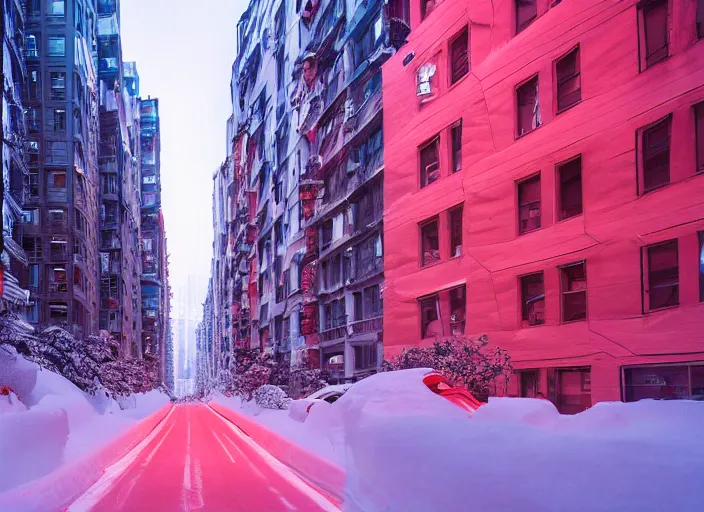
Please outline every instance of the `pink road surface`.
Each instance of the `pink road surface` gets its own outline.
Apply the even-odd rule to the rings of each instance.
[[[168,511],[302,511],[339,510],[329,499],[308,484],[255,443],[234,425],[203,404],[176,405],[148,437],[125,457],[106,469],[101,478],[66,510],[70,512],[89,511],[147,511],[151,512]]]

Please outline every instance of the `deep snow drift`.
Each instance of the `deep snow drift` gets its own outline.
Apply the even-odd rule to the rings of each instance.
[[[503,398],[493,398],[472,416],[433,393],[421,382],[427,370],[419,369],[377,374],[357,383],[333,405],[313,407],[304,424],[290,419],[285,411],[261,410],[248,403],[241,410],[274,431],[346,468],[345,510],[353,512],[412,512],[476,510],[567,511],[700,511],[704,502],[704,488],[699,479],[704,470],[704,402],[680,401],[643,401],[635,403],[600,403],[578,416],[563,416],[546,400]],[[239,409],[239,399],[214,398],[224,405]]]
[[[82,391],[62,376],[40,368],[37,364],[27,361],[9,346],[0,346],[0,385],[9,386],[17,395],[27,410],[4,408],[0,409],[0,462],[0,492],[44,476],[64,464],[72,462],[107,443],[145,417],[151,414],[169,401],[168,396],[156,390],[122,399],[120,404],[108,397],[104,389],[99,388],[94,396]]]

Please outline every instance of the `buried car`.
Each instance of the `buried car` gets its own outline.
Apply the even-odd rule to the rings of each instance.
[[[464,388],[455,386],[439,372],[429,369],[414,370],[414,375],[422,381],[426,388],[470,414],[474,413],[483,403],[475,398],[471,393]],[[338,401],[354,384],[344,384],[342,385],[328,386],[316,392],[305,398],[291,401],[289,407],[291,419],[301,422],[305,421],[313,406],[328,407]]]

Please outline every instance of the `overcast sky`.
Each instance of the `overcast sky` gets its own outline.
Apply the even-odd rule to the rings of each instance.
[[[236,54],[236,23],[249,2],[244,0],[157,0],[121,0],[121,28],[124,61],[136,61],[140,80],[140,95],[160,98],[162,202],[167,232],[171,282],[175,293],[175,303],[179,305],[189,275],[196,276],[200,295],[206,291],[209,274],[213,238],[211,200],[213,173],[226,157],[226,122],[231,110],[229,91],[232,63]],[[199,296],[195,304],[201,304],[205,298]]]

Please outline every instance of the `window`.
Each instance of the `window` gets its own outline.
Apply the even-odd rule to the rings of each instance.
[[[35,34],[30,34],[26,36],[25,42],[26,44],[25,50],[25,54],[27,59],[39,59],[39,52],[37,42],[37,38]]]
[[[700,301],[704,302],[704,231],[698,232],[699,250],[699,295]]]
[[[66,110],[62,108],[55,108],[51,110],[52,117],[51,122],[52,126],[52,130],[58,132],[65,132],[66,128]]]
[[[440,321],[439,296],[436,294],[420,299],[419,302],[421,313],[421,338],[426,338],[443,335],[442,325]]]
[[[465,330],[466,300],[466,286],[464,285],[449,290],[450,310],[450,331],[453,336],[464,334]]]
[[[450,253],[451,257],[456,257],[462,255],[462,228],[463,206],[461,205],[449,211],[450,238]]]
[[[405,21],[406,25],[410,25],[410,13],[409,0],[390,0],[387,5],[389,19],[395,20],[393,19]]]
[[[518,137],[531,132],[541,124],[540,117],[539,101],[538,82],[538,75],[532,78],[517,88],[517,105],[518,109],[517,121]]]
[[[48,188],[55,188],[66,189],[66,173],[63,171],[50,171],[48,179]]]
[[[698,104],[694,106],[695,118],[696,149],[697,159],[697,172],[704,172],[704,102]],[[702,0],[702,1],[704,5],[704,0]]]
[[[587,314],[586,295],[586,263],[584,261],[577,263],[568,265],[561,268],[562,318],[562,322],[568,322],[586,319]]]
[[[32,70],[28,72],[28,79],[27,83],[28,87],[28,100],[41,100],[41,79],[39,70]]]
[[[643,164],[642,181],[643,192],[647,192],[665,185],[670,182],[670,148],[671,116],[642,131],[642,160]]]
[[[452,173],[456,172],[460,170],[462,166],[462,122],[461,120],[451,127],[451,144],[452,166]]]
[[[439,243],[439,223],[438,216],[420,225],[421,237],[421,266],[425,266],[440,260]]]
[[[639,367],[625,368],[623,372],[624,392],[624,400],[628,403],[642,399],[657,399],[661,400],[686,399],[701,400],[704,396],[704,364],[699,362],[690,364],[670,365],[655,366],[651,365]]]
[[[377,367],[377,348],[376,344],[367,344],[369,345],[354,346],[355,358],[355,370],[361,370],[373,368]]]
[[[642,0],[638,3],[640,35],[639,33],[641,62],[641,71],[663,60],[668,57],[668,0]]]
[[[581,101],[581,86],[580,69],[579,48],[576,48],[556,62],[557,96],[557,109],[558,113],[567,109],[573,106]]]
[[[537,17],[537,0],[515,0],[516,24],[516,34],[518,34],[530,25]]]
[[[66,98],[65,86],[66,82],[66,73],[62,72],[50,72],[50,100],[65,100]]]
[[[521,294],[522,316],[522,327],[542,325],[545,323],[545,302],[544,281],[543,272],[539,272],[531,275],[520,277]]]
[[[41,126],[41,119],[40,112],[39,108],[35,107],[28,107],[26,111],[26,122],[27,128],[30,133],[39,133]]]
[[[51,57],[61,57],[65,56],[65,37],[61,36],[50,36],[48,39],[48,55]]]
[[[50,319],[56,321],[62,322],[66,322],[68,317],[68,308],[65,302],[50,302],[49,307]]]
[[[46,163],[68,163],[68,154],[67,143],[64,141],[47,141],[46,146],[46,152],[45,157]]]
[[[558,175],[559,190],[558,203],[558,219],[562,220],[576,216],[581,214],[583,210],[582,189],[581,164],[581,158],[580,156],[557,167]]]
[[[426,19],[435,9],[437,4],[443,0],[421,0],[420,4],[421,6],[421,21]]]
[[[697,27],[697,34],[699,38],[704,38],[704,0],[698,0],[697,7],[696,19]]]
[[[469,72],[469,54],[468,50],[469,42],[469,35],[468,28],[465,27],[463,31],[452,40],[450,47],[451,83],[453,84],[457,82]]]
[[[645,302],[648,310],[652,310],[679,305],[679,280],[678,257],[678,240],[671,240],[666,242],[644,248],[644,259],[648,270],[643,272],[647,280],[644,287],[647,298]]]
[[[364,318],[373,318],[381,316],[382,311],[380,289],[379,285],[373,285],[375,286],[368,287],[363,290],[364,306]]]
[[[40,276],[39,278],[40,270],[40,264],[33,264],[29,266],[29,279],[28,283],[30,287],[37,288],[40,284]]]
[[[539,174],[518,183],[519,223],[519,234],[524,234],[541,228],[541,185],[540,174]]]
[[[43,254],[42,237],[27,236],[23,236],[22,243],[23,250],[24,250],[30,260],[42,260]]]
[[[24,210],[22,214],[22,223],[29,225],[39,225],[39,218],[40,218],[38,209],[30,209],[28,210]]]
[[[48,7],[48,13],[47,13],[50,18],[64,18],[65,14],[65,0],[50,0]]]
[[[321,239],[322,245],[321,247],[323,250],[330,246],[333,239],[333,219],[328,219],[323,223],[322,228]]]
[[[417,78],[417,96],[422,96],[431,97],[435,95],[436,84],[435,77],[437,66],[435,62],[427,62],[418,69],[416,80]]]
[[[438,150],[439,146],[439,136],[420,148],[420,160],[421,188],[422,188],[434,182],[440,177],[439,154]]]

